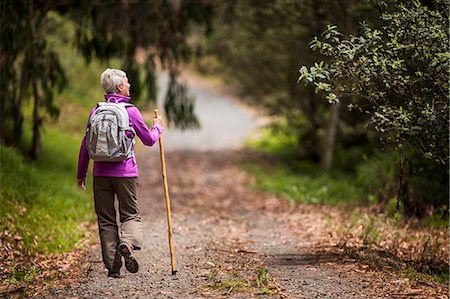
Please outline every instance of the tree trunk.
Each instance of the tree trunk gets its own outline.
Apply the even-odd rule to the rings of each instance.
[[[302,109],[309,122],[308,128],[303,130],[299,136],[299,141],[300,147],[299,152],[301,160],[302,159],[308,160],[314,163],[320,163],[321,161],[322,152],[320,146],[320,140],[318,132],[320,129],[324,128],[324,123],[322,120],[322,109],[325,104],[322,97],[320,95],[316,94],[314,88],[309,87],[306,95],[304,95],[306,102]],[[311,39],[315,36],[320,36],[323,30],[323,22],[326,18],[320,1],[313,1],[311,2],[307,2],[311,14],[316,22],[309,23],[310,29]],[[308,57],[307,60],[311,61],[318,61],[317,54],[312,52],[307,52]]]
[[[1,95],[0,96],[0,138],[2,142],[6,142],[6,138],[5,134],[7,133],[6,130],[6,119],[7,115],[5,109],[6,109],[5,104],[5,97]]]
[[[339,117],[339,113],[340,103],[335,103],[337,104],[331,105],[330,116],[326,133],[321,162],[321,166],[323,170],[329,170],[331,166],[333,160],[333,156],[335,145],[336,136]]]
[[[319,97],[314,91],[311,87],[308,91],[309,98],[306,105],[303,108],[305,115],[308,119],[309,123],[308,127],[303,130],[299,136],[299,142],[300,146],[299,151],[299,158],[303,160],[308,160],[314,163],[319,163],[321,155],[320,145],[320,141],[318,137],[318,131],[322,128],[322,123],[320,117],[317,115],[321,115],[320,110],[321,112],[322,99],[318,98]]]
[[[36,79],[34,78],[32,83],[34,100],[33,119],[33,134],[32,145],[30,153],[31,158],[33,159],[37,159],[40,155],[42,152],[41,136],[40,133],[41,119],[39,115],[39,96]]]

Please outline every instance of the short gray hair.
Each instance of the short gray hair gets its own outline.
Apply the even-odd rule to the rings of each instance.
[[[113,69],[107,68],[101,75],[101,83],[103,87],[107,94],[116,93],[118,93],[117,86],[122,84],[123,82],[123,78],[126,78],[127,76],[125,72],[121,70],[117,69]]]

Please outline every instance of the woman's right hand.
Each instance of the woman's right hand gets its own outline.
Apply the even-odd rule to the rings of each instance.
[[[153,125],[157,124],[161,126],[162,128],[164,125],[164,123],[161,115],[157,116],[159,117],[154,117],[153,120]]]

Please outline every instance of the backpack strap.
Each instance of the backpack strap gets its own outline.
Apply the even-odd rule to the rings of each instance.
[[[132,147],[132,153],[133,163],[136,164],[136,159],[135,154],[134,147],[136,143],[135,139],[133,138],[136,136],[136,132],[131,123],[130,117],[129,119],[129,126],[130,130],[133,134]],[[136,106],[132,104],[127,102],[121,102],[120,105],[124,106],[128,114],[128,109],[126,109],[130,107],[134,107]]]
[[[125,107],[127,111],[128,114],[128,110],[127,108],[134,107],[135,107],[135,105],[127,102],[120,102],[122,103],[117,103],[119,104],[124,107]],[[132,125],[131,124],[130,117],[129,120],[129,126],[134,135],[135,137],[136,135],[136,133]]]

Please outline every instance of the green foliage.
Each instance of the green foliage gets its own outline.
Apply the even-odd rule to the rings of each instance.
[[[172,1],[168,0],[128,2],[103,0],[94,2],[88,1],[65,2],[61,1],[2,1],[0,9],[1,15],[0,35],[2,42],[2,58],[0,62],[0,86],[4,92],[0,104],[0,126],[2,143],[18,146],[23,136],[24,112],[27,100],[33,99],[33,112],[30,117],[33,121],[32,145],[30,153],[33,158],[37,158],[41,151],[41,125],[48,120],[47,116],[57,117],[59,110],[54,101],[54,93],[60,93],[67,83],[66,76],[57,46],[63,44],[76,45],[88,63],[97,57],[103,62],[120,57],[121,64],[116,68],[124,68],[133,84],[133,94],[136,100],[143,94],[143,85],[147,87],[147,96],[151,101],[156,101],[156,62],[160,62],[163,68],[167,68],[175,75],[179,64],[190,58],[191,50],[186,41],[192,25],[206,26],[209,33],[212,15],[212,4],[207,1],[195,3],[191,1]],[[192,101],[186,101],[185,93],[172,93],[170,100],[175,103],[181,95],[181,100],[174,105],[167,105],[168,108],[175,107],[187,112],[192,111]],[[138,48],[140,56],[145,62],[143,67],[137,62]],[[182,122],[195,121],[190,115]],[[72,22],[64,22],[60,18],[70,18]],[[59,38],[63,43],[54,42]],[[87,80],[80,75],[79,80]]]
[[[79,227],[80,222],[93,220],[92,204],[91,197],[77,189],[74,174],[76,160],[72,158],[77,156],[79,143],[74,140],[74,138],[52,129],[47,131],[45,140],[46,155],[35,163],[26,162],[16,150],[4,146],[0,146],[1,172],[1,183],[0,204],[2,208],[0,212],[0,225],[3,232],[7,231],[12,234],[16,234],[23,239],[24,247],[20,249],[31,254],[49,252],[64,252],[73,248],[83,235],[85,231]]]
[[[270,274],[268,269],[264,267],[263,267],[256,269],[256,274],[254,279],[252,280],[252,284],[259,288],[261,288],[259,294],[264,295],[276,295],[277,293],[276,291],[270,288],[270,284],[273,282],[273,278]]]
[[[443,211],[440,213],[435,213],[422,219],[421,220],[421,224],[427,227],[445,228],[449,226],[449,215],[448,211]]]
[[[208,279],[210,282],[209,287],[216,289],[227,291],[227,293],[231,293],[235,291],[251,291],[251,287],[256,287],[258,294],[265,295],[275,295],[277,294],[276,290],[273,290],[270,285],[272,283],[273,279],[269,273],[268,269],[264,267],[260,267],[253,272],[246,274],[245,269],[239,269],[239,271],[234,270],[230,271],[224,271],[216,268],[208,275]]]
[[[247,147],[262,152],[273,154],[281,158],[288,159],[292,159],[292,157],[295,157],[298,147],[298,140],[292,133],[290,127],[286,121],[281,120],[275,125],[270,126],[260,130],[258,138],[249,140],[246,143]]]
[[[238,277],[233,278],[221,280],[213,285],[212,288],[218,289],[226,291],[233,290],[237,291],[238,290],[242,290],[247,288],[248,284],[246,280],[242,278]]]
[[[277,294],[277,292],[272,290],[268,288],[262,288],[260,294],[263,295],[272,295],[272,296]]]
[[[394,197],[387,202],[386,207],[386,214],[390,217],[396,221],[399,221],[404,211],[403,203],[398,200],[398,198]]]
[[[20,282],[33,283],[36,281],[36,276],[40,275],[42,271],[42,269],[32,266],[27,270],[25,270],[21,268],[17,269],[10,269],[11,273],[11,275],[8,282],[12,284]]]
[[[405,272],[405,275],[409,280],[414,281],[416,280],[418,274],[416,270],[414,268],[410,267],[408,267]]]
[[[426,283],[430,281],[430,279],[438,283],[445,284],[443,283],[448,283],[449,279],[449,272],[445,273],[429,275],[422,273],[421,272],[416,270],[415,268],[410,266],[405,270],[403,275],[405,277],[411,281],[419,283]]]
[[[441,283],[446,283],[450,280],[450,276],[448,272],[446,273],[445,273],[437,275],[433,275],[433,278],[436,282]]]
[[[49,36],[49,44],[56,49],[59,56],[65,58],[61,62],[63,68],[65,69],[67,78],[70,83],[61,93],[55,97],[56,104],[62,109],[57,123],[50,124],[55,125],[63,131],[75,133],[79,134],[85,130],[89,113],[96,103],[102,101],[104,93],[100,83],[100,74],[105,70],[105,65],[97,60],[94,60],[87,64],[80,52],[73,48],[71,42],[75,37],[75,24],[66,18],[54,12],[49,12],[48,18],[55,30],[53,35]],[[120,68],[121,62],[117,59],[113,59],[108,62],[108,66],[114,68]]]
[[[440,11],[430,9],[416,1],[407,3],[394,1],[395,2],[382,2],[383,13],[381,17],[384,26],[380,29],[374,29],[363,22],[361,35],[344,38],[335,25],[329,27],[319,38],[315,38],[310,44],[313,49],[318,51],[327,58],[327,62],[315,63],[313,67],[301,67],[299,81],[310,82],[316,86],[316,90],[325,92],[327,100],[332,103],[347,102],[348,107],[367,114],[368,123],[378,134],[386,146],[392,145],[406,158],[402,158],[400,167],[404,170],[401,176],[400,198],[405,202],[405,213],[410,214],[423,215],[423,210],[428,203],[436,207],[443,205],[448,206],[448,132],[449,128],[448,113],[448,66],[450,55],[448,48],[448,21],[447,10]],[[434,174],[438,191],[431,195],[425,186],[433,180],[427,179]],[[418,178],[411,182],[412,191],[405,192],[411,175]]]
[[[261,189],[281,196],[294,203],[298,202],[305,203],[346,204],[376,204],[379,200],[386,201],[395,195],[398,189],[396,178],[397,161],[395,154],[377,153],[370,158],[354,158],[361,156],[363,152],[357,149],[349,153],[348,149],[343,150],[341,156],[346,155],[351,157],[339,157],[343,161],[353,164],[347,167],[341,166],[330,172],[323,172],[318,165],[307,161],[297,161],[293,158],[296,156],[295,150],[298,142],[289,132],[289,127],[282,120],[278,125],[264,129],[258,138],[247,141],[247,146],[253,150],[275,156],[280,162],[270,166],[251,164],[243,164],[244,168],[252,173],[256,178],[255,186]]]

